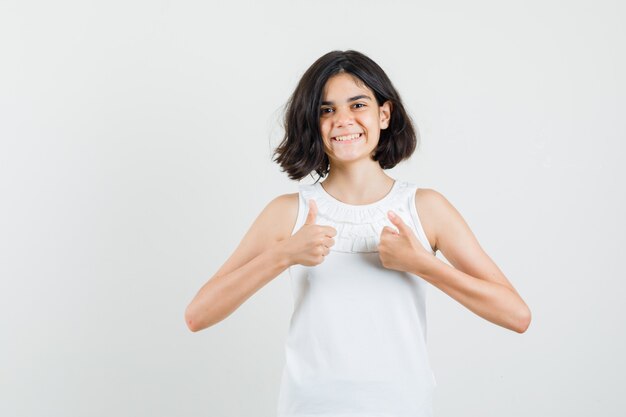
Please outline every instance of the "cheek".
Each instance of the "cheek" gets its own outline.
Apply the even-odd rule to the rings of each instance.
[[[323,137],[328,137],[330,130],[330,126],[328,122],[326,121],[321,121],[320,124],[320,132],[322,133]]]

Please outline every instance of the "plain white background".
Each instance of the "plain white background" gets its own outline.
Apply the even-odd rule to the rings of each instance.
[[[0,13],[0,415],[10,417],[112,416],[217,416],[221,417],[274,416],[292,301],[288,273],[281,274],[218,325],[192,334],[184,323],[184,309],[195,293],[229,256],[263,207],[278,194],[297,192],[297,186],[270,159],[281,137],[281,110],[303,72],[318,57],[333,49],[358,49],[378,62],[396,85],[421,133],[421,146],[410,160],[387,172],[392,176],[440,191],[461,212],[482,245],[530,305],[534,321],[522,336],[482,319],[431,285],[428,298],[428,346],[438,383],[435,406],[436,416],[619,416],[624,412],[626,383],[623,251],[626,246],[624,177],[626,90],[625,6],[618,1],[556,1],[504,2],[479,0],[474,2],[282,1],[216,3],[196,1],[1,1]]]

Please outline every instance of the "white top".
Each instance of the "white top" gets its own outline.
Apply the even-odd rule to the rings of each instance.
[[[391,209],[409,226],[426,249],[434,254],[426,237],[415,207],[416,185],[396,180],[390,192],[379,201],[366,205],[350,205],[335,199],[324,190],[320,183],[299,185],[299,211],[292,235],[301,228],[309,211],[308,200],[313,198],[319,206],[315,224],[332,226],[336,229],[335,244],[321,264],[313,267],[294,265],[289,268],[294,298],[294,308],[285,347],[285,361],[278,402],[278,417],[429,417],[433,415],[432,398],[437,383],[429,363],[426,345],[426,323],[425,298],[428,283],[416,275],[382,267],[377,248],[384,225],[395,227],[387,217],[387,211]]]

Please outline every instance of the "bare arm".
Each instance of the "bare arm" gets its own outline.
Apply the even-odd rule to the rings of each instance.
[[[284,271],[289,265],[288,261],[279,244],[269,245],[268,249],[258,255],[250,261],[235,270],[223,275],[215,275],[202,287],[186,310],[185,319],[190,330],[195,332],[211,326],[223,320],[231,314],[256,292]]]
[[[443,262],[437,258],[435,258],[429,272],[420,276],[443,291],[476,314],[493,323],[522,334],[526,331],[531,321],[531,312],[515,290],[504,285],[472,276]]]
[[[401,218],[390,211],[387,216],[397,229],[387,226],[383,228],[378,249],[382,265],[387,268],[410,272],[417,275],[438,288],[476,314],[491,322],[519,333],[525,332],[531,322],[531,314],[530,310],[513,286],[498,267],[480,246],[476,238],[461,215],[444,196],[432,189],[421,189],[416,192],[415,199],[416,208],[428,240],[429,251],[420,242],[412,230]],[[440,260],[433,254],[435,247],[440,249],[452,266]]]
[[[195,332],[211,326],[226,318],[255,293],[290,266],[289,259],[282,243],[289,236],[297,215],[297,194],[279,196],[270,202],[257,218],[232,255],[207,283],[203,285],[186,309],[185,320],[189,329]]]
[[[516,290],[503,273],[482,248],[462,216],[444,196],[432,189],[422,189],[421,205],[415,204],[423,210],[420,215],[430,219],[435,231],[436,247],[440,249],[452,266],[431,255],[422,259],[421,265],[416,265],[415,270],[423,278],[484,319],[519,333],[525,332],[531,322],[531,311]]]
[[[313,266],[323,262],[329,250],[334,244],[335,229],[329,226],[315,225],[317,207],[313,199],[303,225],[294,235],[290,235],[295,225],[298,209],[298,193],[280,196],[269,203],[253,224],[233,254],[211,279],[200,289],[185,311],[185,320],[189,329],[195,332],[214,325],[227,317],[256,292],[290,266],[297,264]]]

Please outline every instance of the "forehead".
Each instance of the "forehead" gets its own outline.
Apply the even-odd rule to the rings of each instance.
[[[363,81],[349,73],[340,73],[329,78],[324,87],[322,93],[322,99],[326,101],[334,101],[337,99],[354,96],[360,94],[366,94],[373,98],[373,93],[371,89],[367,87]]]

